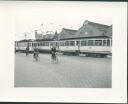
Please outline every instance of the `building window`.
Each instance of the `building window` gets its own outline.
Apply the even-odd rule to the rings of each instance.
[[[93,40],[88,40],[88,46],[93,46]]]
[[[81,41],[81,46],[86,46],[86,41]]]
[[[102,46],[102,40],[95,40],[95,46]]]

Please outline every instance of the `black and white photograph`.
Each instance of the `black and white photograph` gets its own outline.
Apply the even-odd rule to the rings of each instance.
[[[127,34],[127,2],[100,2],[69,1],[0,1],[0,36],[1,34],[0,47],[1,51],[0,56],[0,101],[33,102],[73,103],[119,103],[127,103]]]
[[[54,7],[55,3],[53,3],[53,6],[46,6],[44,2],[40,7],[27,7],[25,6],[17,8],[14,14],[15,16],[15,72],[14,87],[53,87],[76,88],[112,88],[112,30],[113,26],[112,22],[112,18],[104,14],[102,17],[98,16],[96,17],[91,15],[93,14],[97,15],[97,12],[86,10],[86,6],[83,5],[79,6],[72,6],[72,8],[67,7],[61,4]]]

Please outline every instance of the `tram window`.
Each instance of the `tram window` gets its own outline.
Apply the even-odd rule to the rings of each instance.
[[[52,46],[56,46],[56,42],[52,42]]]
[[[46,42],[44,42],[44,46],[46,46]]]
[[[81,41],[81,46],[86,46],[86,41]]]
[[[48,42],[46,42],[45,45],[48,46]]]
[[[45,42],[44,41],[42,45],[45,46]]]
[[[60,46],[64,46],[64,42],[60,42]]]
[[[51,41],[50,46],[53,46],[53,43]]]
[[[42,46],[42,42],[40,42],[40,46]]]
[[[103,46],[106,46],[106,40],[103,40]]]
[[[63,42],[60,42],[60,46],[63,46]]]
[[[65,44],[65,46],[69,46],[69,41],[66,41]]]
[[[25,43],[24,46],[25,47],[28,45]]]
[[[28,43],[29,46],[31,46],[31,43]]]
[[[93,46],[93,40],[88,40],[88,46]]]
[[[62,42],[63,46],[65,46],[65,42]]]
[[[107,46],[110,46],[110,40],[107,40]]]
[[[102,40],[95,40],[95,46],[102,46]]]
[[[57,46],[57,42],[55,42],[55,46]]]
[[[75,41],[70,41],[70,46],[75,46]]]
[[[49,46],[49,42],[45,42],[45,46]]]

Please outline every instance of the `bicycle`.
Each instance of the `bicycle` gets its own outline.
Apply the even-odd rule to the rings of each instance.
[[[34,53],[33,57],[35,60],[36,61],[40,61],[39,54],[40,53]]]
[[[26,51],[26,56],[30,55],[29,54],[29,51]]]
[[[51,58],[53,63],[58,63],[58,60],[57,53],[52,53]]]

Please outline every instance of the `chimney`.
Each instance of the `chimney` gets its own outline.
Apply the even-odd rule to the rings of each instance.
[[[38,37],[37,30],[35,30],[35,39],[39,38]]]

